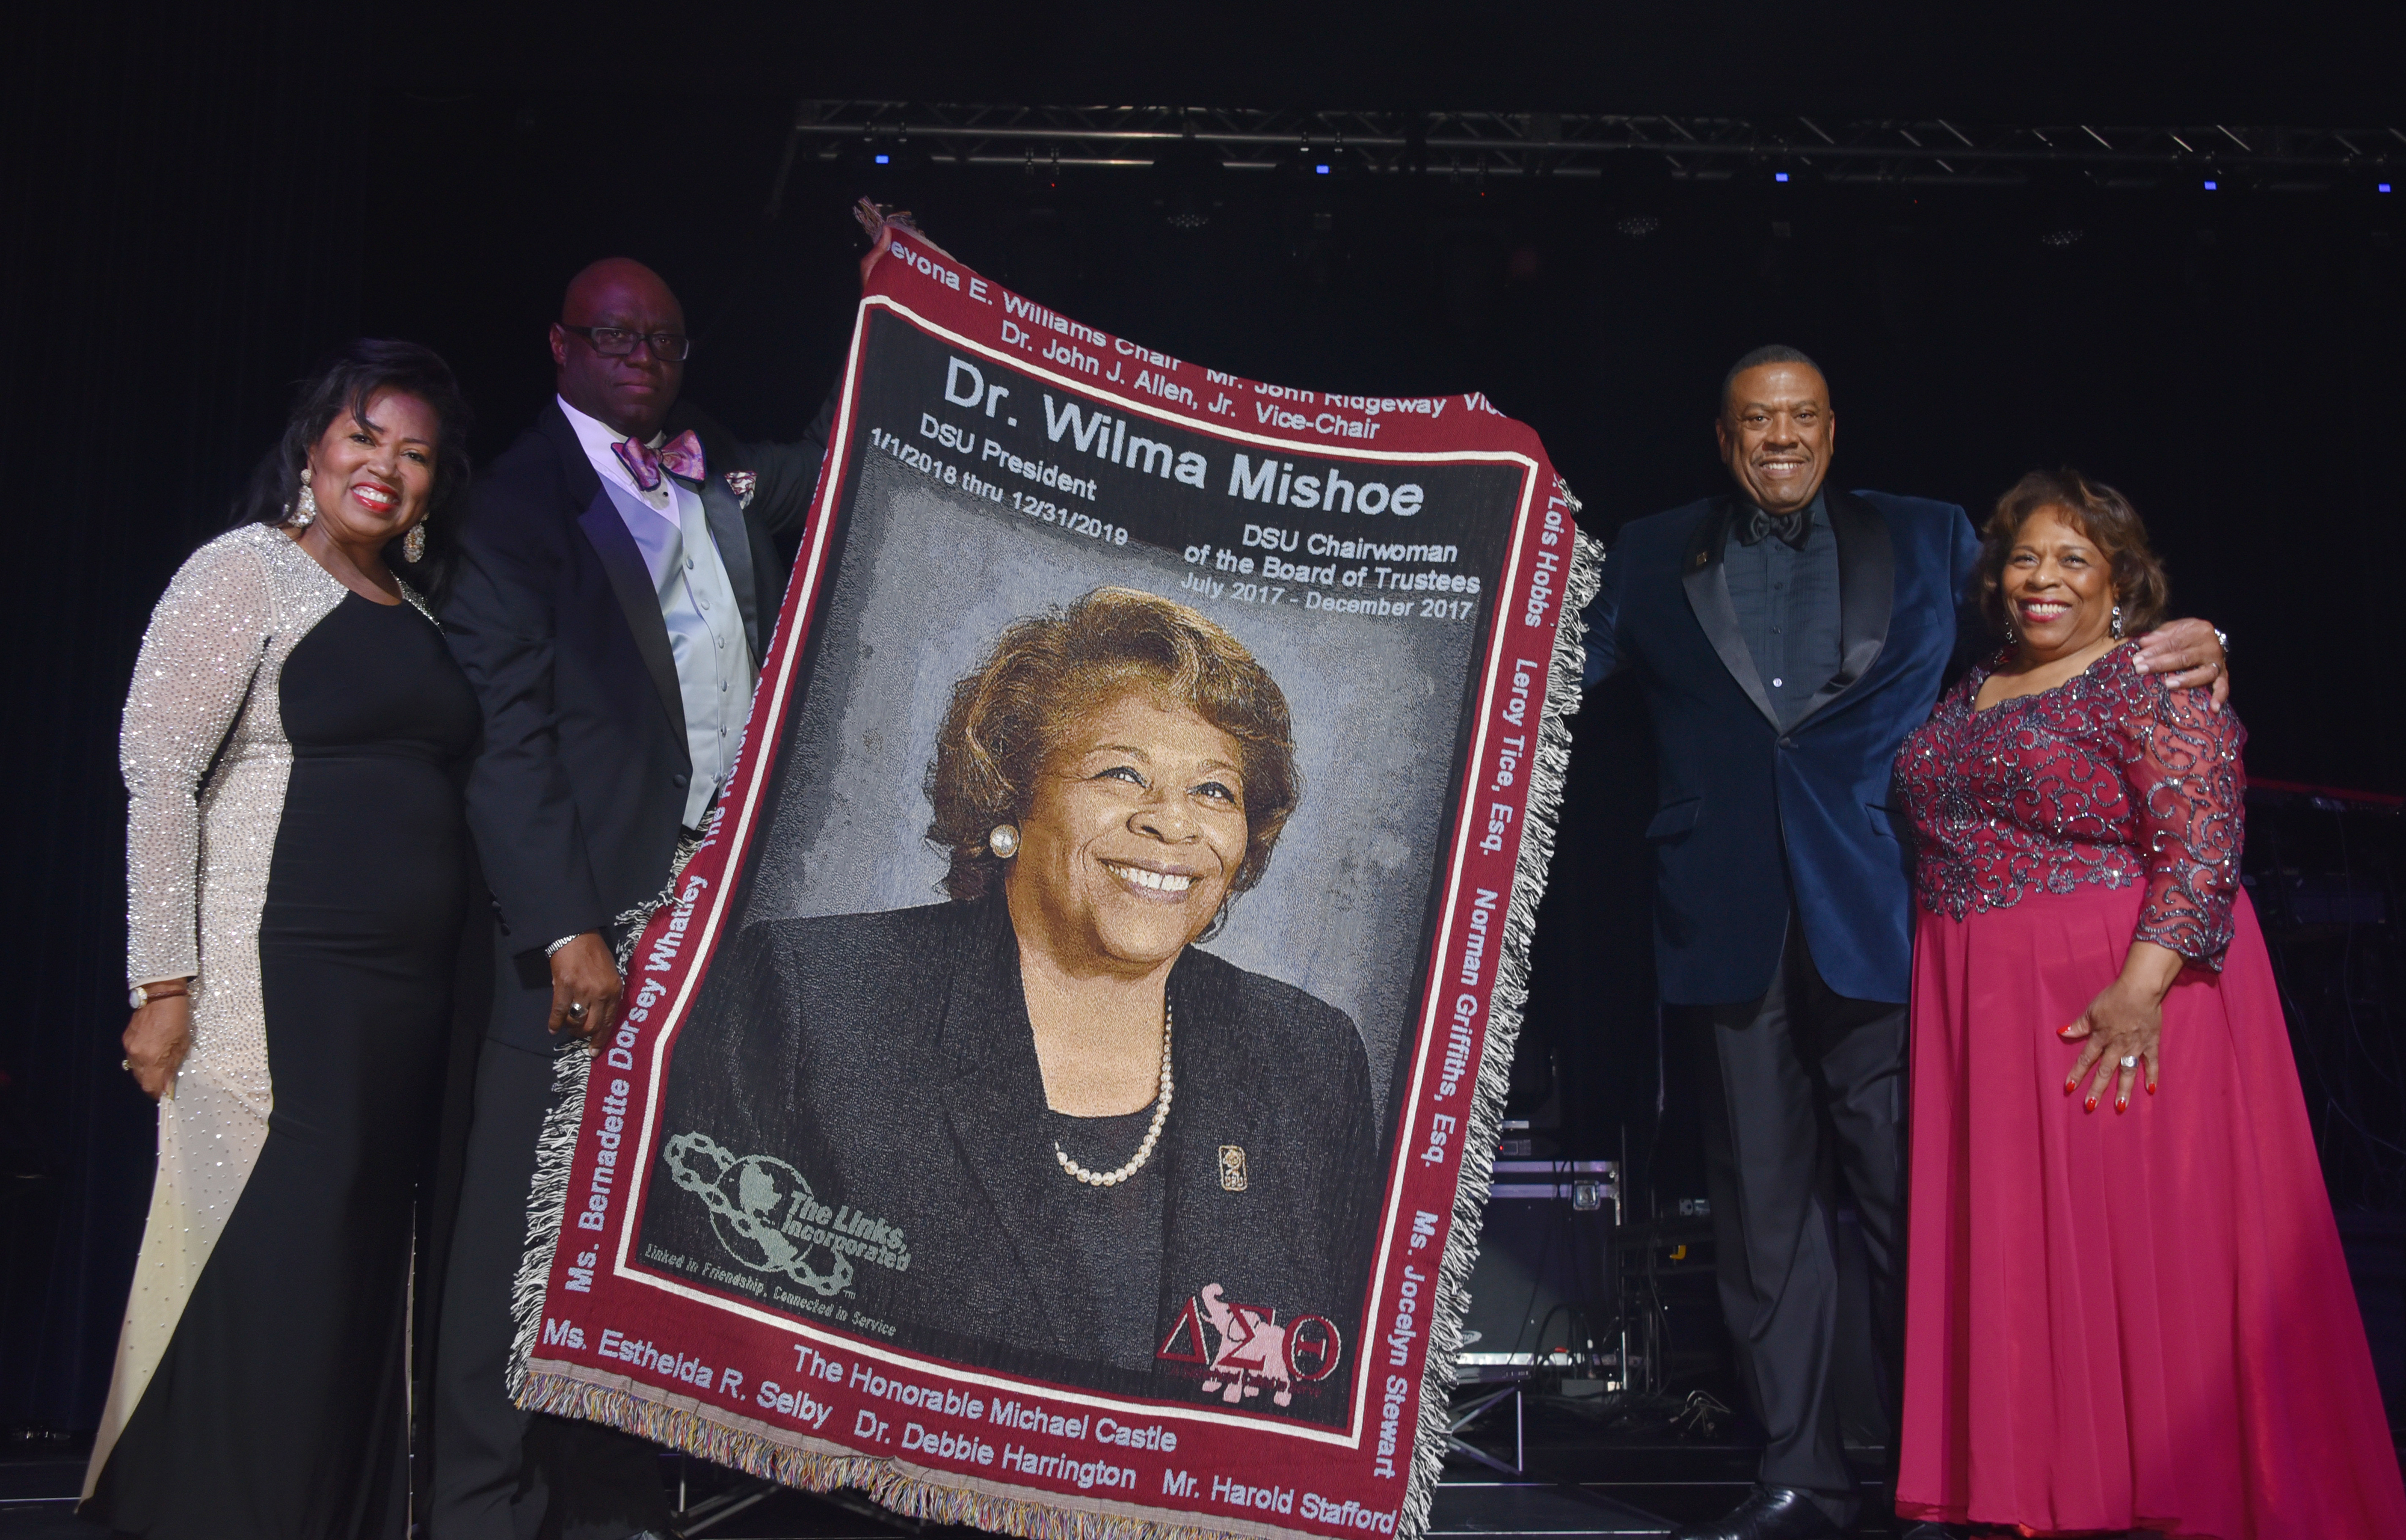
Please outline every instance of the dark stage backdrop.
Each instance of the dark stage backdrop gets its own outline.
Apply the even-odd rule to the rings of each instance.
[[[179,559],[223,521],[231,492],[278,425],[288,385],[330,346],[359,332],[415,337],[453,360],[482,416],[475,450],[489,459],[547,399],[543,333],[566,275],[592,256],[623,251],[655,263],[684,294],[698,341],[686,392],[747,436],[798,434],[836,376],[855,292],[852,197],[904,202],[962,260],[1066,312],[1216,369],[1353,393],[1479,391],[1540,431],[1597,531],[1720,487],[1708,431],[1719,374],[1738,351],[1772,339],[1805,347],[1829,368],[1840,417],[1839,480],[1983,506],[2027,467],[2067,460],[2125,487],[2149,517],[2173,570],[2176,605],[2229,629],[2258,774],[2406,792],[2399,674],[2401,258],[2374,205],[2305,194],[2212,201],[2173,191],[2106,194],[2079,244],[2052,249],[2020,193],[1711,187],[1676,190],[1659,232],[1629,239],[1594,184],[1233,174],[1202,228],[1170,228],[1141,169],[1071,177],[933,167],[899,185],[869,166],[798,163],[775,219],[764,217],[790,106],[785,89],[569,89],[551,73],[484,71],[478,84],[413,91],[404,59],[363,54],[333,17],[240,3],[207,8],[52,7],[28,58],[79,62],[74,89],[9,93],[5,230],[9,301],[1,459],[16,489],[7,656],[12,724],[5,888],[15,998],[0,1025],[0,1424],[93,1422],[150,1176],[149,1109],[120,1074],[123,799],[114,759],[117,715],[144,617]],[[1587,706],[1538,951],[1523,1109],[1559,1116],[1567,1154],[1618,1154],[1624,1123],[1644,1143],[1656,1097],[1642,828],[1652,804],[1650,745],[1628,692],[1608,687]]]

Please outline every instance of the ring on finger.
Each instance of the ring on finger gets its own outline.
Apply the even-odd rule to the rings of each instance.
[[[567,1008],[565,1014],[571,1021],[583,1021],[587,1014],[587,1006],[582,1001],[571,1003]]]
[[[2133,1070],[2138,1067],[2139,1060],[2136,1055],[2125,1055],[2119,1061],[2120,1067],[2125,1070]]]

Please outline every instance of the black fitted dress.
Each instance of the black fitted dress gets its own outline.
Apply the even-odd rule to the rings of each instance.
[[[430,617],[414,602],[385,606],[342,588],[280,531],[257,528],[225,536],[195,554],[156,612],[128,707],[125,761],[133,792],[133,973],[196,976],[193,1048],[162,1112],[160,1175],[85,1510],[120,1531],[151,1535],[397,1536],[406,1529],[406,1317],[415,1197],[431,1152],[469,868],[460,775],[480,728],[478,704]]]

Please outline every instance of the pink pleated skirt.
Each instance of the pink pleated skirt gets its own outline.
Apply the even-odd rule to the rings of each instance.
[[[2137,923],[2143,889],[2090,886],[1957,920],[1919,913],[1914,962],[1906,1346],[1899,1514],[2065,1535],[2142,1529],[2191,1537],[2406,1538],[2406,1497],[2318,1162],[2263,939],[2243,892],[2224,972],[2186,971],[2165,1005],[2160,1091],[2090,1113],[2062,1087],[2078,1052],[2056,1037],[2120,970]]]

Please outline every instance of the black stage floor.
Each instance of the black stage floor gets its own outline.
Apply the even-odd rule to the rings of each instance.
[[[1594,1489],[1474,1479],[1441,1487],[1431,1533],[1465,1536],[1663,1536],[1671,1521]],[[978,1531],[905,1527],[900,1520],[827,1499],[796,1492],[771,1491],[757,1502],[724,1505],[715,1524],[707,1511],[687,1531],[698,1540],[765,1540],[769,1537],[817,1540],[892,1540],[895,1536],[967,1537]],[[106,1531],[72,1517],[72,1491],[81,1474],[79,1466],[43,1473],[40,1495],[25,1492],[24,1469],[10,1468],[0,1488],[0,1535],[7,1540],[97,1540]]]
[[[1519,1475],[1499,1472],[1466,1458],[1451,1459],[1436,1506],[1432,1533],[1465,1536],[1659,1536],[1681,1521],[1722,1512],[1744,1497],[1758,1455],[1740,1434],[1701,1440],[1663,1432],[1621,1435],[1604,1432],[1592,1415],[1532,1397],[1523,1405],[1519,1428]],[[758,1486],[697,1461],[666,1462],[672,1481],[682,1476],[694,1540],[885,1540],[898,1535],[953,1536],[974,1533],[919,1528],[846,1494],[825,1497]],[[82,1469],[81,1449],[71,1443],[19,1443],[0,1455],[0,1540],[93,1540],[104,1532],[71,1516]],[[1507,1465],[1515,1462],[1515,1427],[1508,1401],[1466,1431],[1473,1442]],[[1892,1535],[1885,1492],[1876,1483],[1881,1451],[1856,1450],[1865,1479],[1864,1536]]]
[[[1514,1476],[1465,1458],[1450,1459],[1430,1533],[1449,1536],[1660,1536],[1678,1523],[1724,1512],[1746,1494],[1759,1452],[1739,1431],[1705,1439],[1655,1432],[1629,1434],[1605,1432],[1592,1412],[1532,1397],[1522,1406],[1518,1448],[1508,1402],[1467,1431],[1488,1455],[1523,1467]],[[915,1526],[845,1492],[823,1497],[764,1486],[699,1462],[665,1457],[663,1468],[672,1483],[682,1478],[693,1540],[967,1540],[977,1532]],[[84,1464],[78,1443],[15,1441],[0,1454],[0,1540],[98,1540],[104,1531],[75,1519],[71,1509]],[[1899,1531],[1879,1481],[1882,1450],[1850,1449],[1863,1481],[1863,1537],[1889,1540]]]

